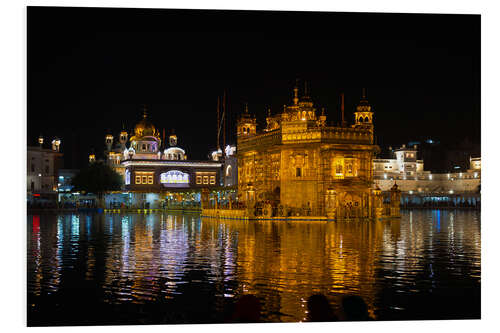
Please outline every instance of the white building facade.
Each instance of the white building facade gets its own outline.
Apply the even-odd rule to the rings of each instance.
[[[63,155],[60,151],[61,140],[57,138],[54,138],[51,143],[51,148],[44,148],[44,138],[40,136],[38,140],[40,146],[28,146],[27,153],[27,191],[28,201],[39,200],[54,201],[57,199],[58,187],[58,171],[63,165]]]
[[[481,157],[470,158],[469,163],[469,169],[464,172],[436,173],[432,173],[424,170],[424,160],[417,160],[417,150],[415,145],[413,148],[408,148],[404,145],[394,152],[396,158],[390,159],[374,159],[374,183],[383,191],[388,191],[396,182],[403,194],[435,194],[446,195],[474,193],[480,193],[481,175]]]

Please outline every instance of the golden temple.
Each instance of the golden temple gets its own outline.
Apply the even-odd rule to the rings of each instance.
[[[400,192],[395,184],[386,203],[380,190],[373,185],[373,160],[379,148],[374,142],[373,110],[367,99],[364,91],[354,113],[354,124],[348,125],[344,118],[344,107],[343,94],[341,103],[342,121],[338,126],[328,126],[324,112],[319,116],[305,84],[303,95],[299,97],[299,87],[294,85],[292,105],[285,105],[281,113],[272,116],[268,111],[267,127],[258,133],[256,117],[248,113],[248,105],[237,123],[238,198],[247,210],[238,216],[271,218],[304,216],[321,217],[329,219],[399,217],[399,200]],[[204,209],[204,215],[235,217],[234,213]]]

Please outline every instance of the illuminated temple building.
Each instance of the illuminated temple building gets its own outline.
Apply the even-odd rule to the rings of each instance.
[[[173,133],[168,137],[168,148],[162,140],[158,131],[148,118],[146,109],[144,109],[142,118],[136,125],[130,139],[126,130],[121,131],[118,142],[113,146],[113,134],[107,134],[105,138],[106,146],[105,155],[107,164],[124,177],[124,190],[130,193],[130,205],[139,207],[144,206],[152,208],[159,208],[167,196],[184,191],[192,190],[192,193],[198,192],[203,188],[214,188],[220,186],[221,178],[222,163],[209,160],[205,161],[189,160],[185,150],[178,146],[177,136]],[[90,161],[95,160],[95,156],[90,155]],[[118,199],[107,196],[111,200]]]
[[[385,215],[399,216],[399,191],[395,185],[392,202],[398,202],[397,206],[392,210],[383,208],[382,197],[379,189],[373,187],[373,159],[379,148],[374,142],[373,110],[364,93],[354,113],[354,123],[350,125],[343,119],[344,109],[342,95],[342,123],[338,126],[327,126],[325,113],[318,116],[317,110],[305,86],[304,95],[299,98],[298,87],[294,86],[292,105],[286,105],[281,113],[274,115],[268,114],[266,128],[258,132],[256,118],[250,115],[247,107],[237,123],[238,193],[240,200],[251,206],[263,204],[263,216],[326,216],[330,218],[373,217]],[[278,210],[270,209],[271,202],[278,203]]]

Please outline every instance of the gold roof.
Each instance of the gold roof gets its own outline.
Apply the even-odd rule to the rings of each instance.
[[[143,119],[138,123],[137,123],[134,129],[134,133],[135,139],[138,139],[143,137],[150,136],[155,137],[159,139],[160,137],[159,133],[156,129],[154,125],[150,122],[147,116],[146,110],[144,108]]]

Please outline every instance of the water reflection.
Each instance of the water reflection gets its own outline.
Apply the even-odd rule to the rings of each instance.
[[[37,215],[28,217],[28,294],[37,296],[71,292],[91,283],[96,292],[90,302],[113,304],[156,302],[172,302],[179,313],[188,311],[187,322],[200,318],[208,323],[237,296],[247,293],[255,294],[262,301],[262,317],[267,321],[300,321],[307,319],[306,300],[313,294],[324,294],[336,309],[343,294],[361,295],[368,305],[371,316],[381,319],[408,318],[434,318],[421,302],[443,305],[453,302],[446,311],[437,309],[445,317],[461,316],[460,311],[479,316],[478,296],[480,289],[480,213],[459,211],[407,211],[401,220],[374,222],[366,221],[327,223],[309,222],[260,222],[202,219],[195,215],[138,214],[122,215]],[[461,300],[450,296],[467,290],[468,295]]]

